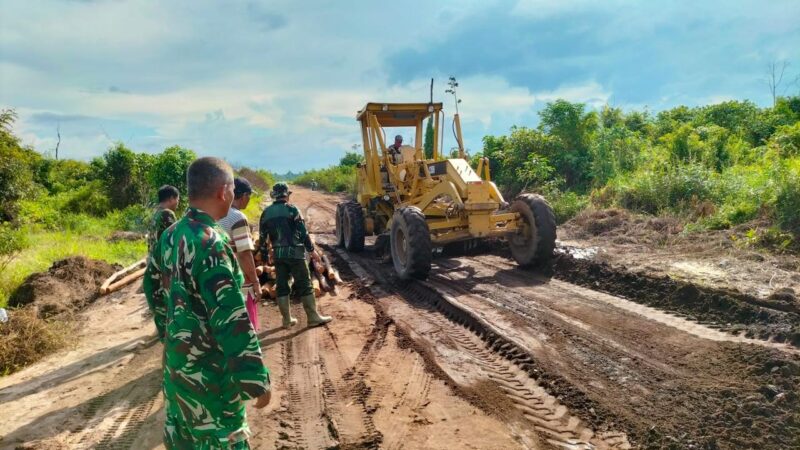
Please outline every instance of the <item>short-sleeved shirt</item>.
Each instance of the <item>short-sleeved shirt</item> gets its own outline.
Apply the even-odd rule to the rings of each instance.
[[[249,250],[254,252],[255,246],[251,236],[251,230],[246,216],[238,209],[231,207],[227,216],[219,220],[218,223],[225,231],[228,235],[230,245],[237,253]]]

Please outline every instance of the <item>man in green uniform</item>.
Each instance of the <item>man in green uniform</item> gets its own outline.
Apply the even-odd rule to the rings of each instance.
[[[310,252],[314,258],[318,257],[299,210],[288,202],[291,193],[285,183],[275,183],[271,195],[274,200],[273,204],[266,208],[260,218],[260,240],[262,249],[266,248],[268,240],[272,247],[276,271],[276,292],[279,309],[282,315],[284,329],[292,326],[297,322],[290,314],[289,299],[290,292],[289,281],[290,274],[294,279],[294,286],[301,299],[306,314],[309,327],[326,324],[333,319],[328,316],[322,316],[318,314],[308,266],[306,262],[306,251]]]
[[[269,372],[264,365],[258,339],[249,320],[241,292],[243,277],[234,254],[216,221],[226,215],[233,199],[233,171],[222,159],[207,157],[193,161],[187,172],[189,207],[186,213],[178,222],[163,233],[149,258],[144,281],[144,290],[164,347],[163,361],[165,410],[166,415],[164,443],[168,449],[248,449],[248,429],[244,400],[257,399],[255,407],[262,408],[270,402]]]
[[[180,197],[178,189],[170,185],[164,185],[158,189],[158,204],[150,220],[147,237],[148,253],[151,253],[154,247],[164,230],[177,221],[175,211],[179,203]]]

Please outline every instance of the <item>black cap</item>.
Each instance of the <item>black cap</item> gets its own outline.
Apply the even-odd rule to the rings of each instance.
[[[236,177],[234,180],[234,195],[239,196],[245,194],[249,194],[253,192],[250,182],[246,178],[240,177]]]

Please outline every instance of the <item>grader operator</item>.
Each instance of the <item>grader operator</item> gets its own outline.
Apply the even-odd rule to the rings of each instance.
[[[522,266],[538,265],[550,259],[555,245],[556,229],[553,210],[540,195],[522,194],[508,205],[491,178],[488,158],[481,158],[474,170],[466,160],[458,114],[454,114],[453,125],[459,153],[458,158],[442,158],[440,125],[444,122],[442,103],[425,103],[369,103],[355,116],[361,125],[364,159],[357,169],[357,191],[355,200],[338,204],[336,218],[336,233],[339,244],[351,252],[363,251],[366,235],[377,235],[376,246],[388,245],[396,274],[403,279],[428,277],[435,249],[454,243],[496,237],[507,238],[514,259]],[[390,152],[385,141],[385,128],[410,127],[415,129],[414,146],[395,144]],[[433,158],[425,159],[422,146],[423,124],[427,118],[433,119]]]

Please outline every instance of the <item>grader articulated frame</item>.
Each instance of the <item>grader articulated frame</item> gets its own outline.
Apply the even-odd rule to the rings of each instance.
[[[364,249],[365,235],[378,235],[376,246],[388,245],[396,272],[402,278],[425,278],[430,270],[434,248],[455,243],[493,237],[503,237],[508,239],[512,254],[520,265],[531,265],[545,262],[552,254],[555,241],[555,222],[552,210],[543,198],[537,195],[522,194],[509,205],[491,179],[488,157],[479,159],[476,171],[470,166],[465,157],[458,113],[454,117],[454,128],[460,157],[445,159],[440,155],[441,125],[444,119],[441,103],[420,103],[404,104],[368,103],[356,116],[361,125],[364,156],[364,162],[358,166],[356,200],[337,205],[336,230],[338,242],[350,252]],[[384,127],[415,127],[414,146],[404,146],[390,152],[385,139]],[[423,122],[432,117],[434,134],[432,158],[426,160],[422,146]]]

